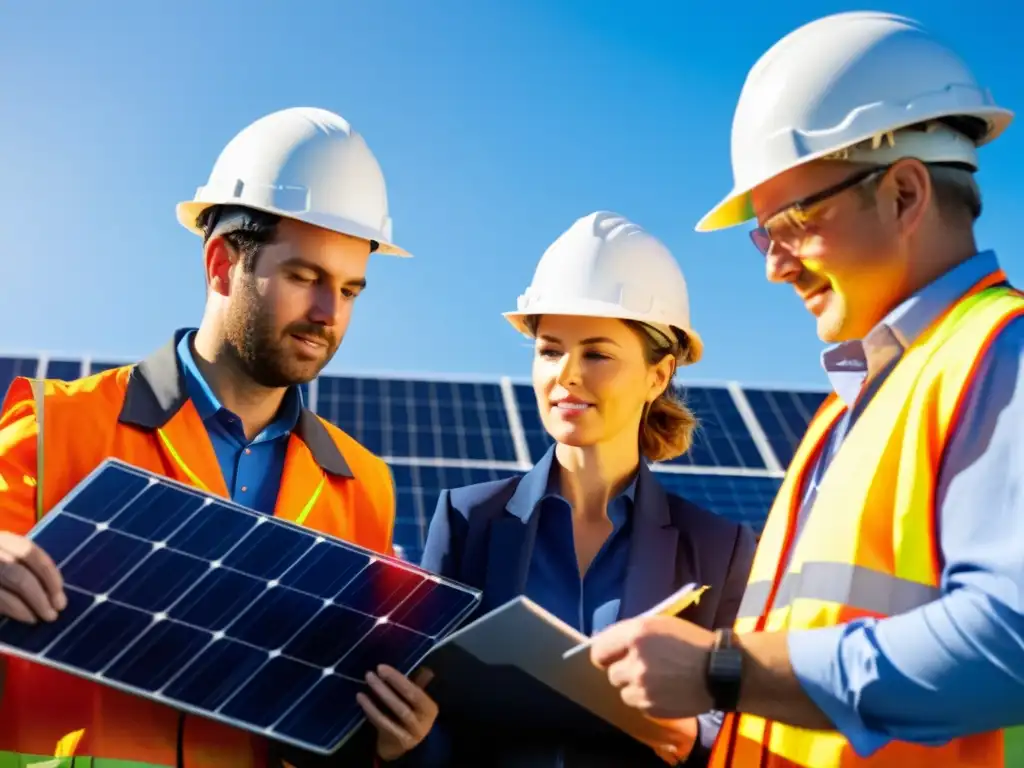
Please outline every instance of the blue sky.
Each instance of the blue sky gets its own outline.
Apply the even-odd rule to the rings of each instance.
[[[728,142],[734,104],[749,66],[775,39],[816,16],[863,5],[828,1],[792,4],[571,0],[306,0],[302,1],[7,2],[0,11],[0,208],[5,216],[0,228],[0,350],[48,350],[99,356],[136,357],[165,342],[173,328],[197,323],[203,307],[200,242],[175,223],[173,206],[203,183],[219,150],[245,124],[280,107],[313,105],[339,112],[364,134],[386,172],[397,240],[416,254],[415,260],[376,258],[344,344],[328,372],[394,371],[528,375],[530,351],[500,316],[526,286],[541,252],[576,218],[598,208],[616,210],[646,227],[670,245],[690,283],[693,321],[707,343],[705,361],[686,372],[688,379],[823,386],[813,322],[788,288],[769,285],[744,229],[697,235],[693,224],[730,186]],[[967,7],[951,0],[916,0],[879,8],[913,16],[954,44],[1003,105],[1024,107],[1024,86],[1017,54],[1021,13],[1008,2],[980,0]],[[1024,259],[1015,234],[1024,199],[1020,186],[1022,127],[1018,123],[982,154],[986,211],[978,230],[981,247],[996,247],[1011,278],[1024,283]]]

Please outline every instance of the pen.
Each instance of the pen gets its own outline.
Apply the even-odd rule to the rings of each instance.
[[[675,616],[691,604],[698,602],[700,597],[709,587],[705,586],[697,587],[695,583],[689,583],[684,586],[651,608],[644,612],[639,616],[652,616],[656,615]],[[562,658],[567,659],[590,647],[593,641],[593,636],[563,653]]]

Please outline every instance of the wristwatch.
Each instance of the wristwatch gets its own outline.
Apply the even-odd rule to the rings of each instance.
[[[739,703],[742,666],[742,651],[735,645],[732,629],[721,629],[716,631],[716,638],[708,659],[706,674],[706,686],[713,700],[713,709],[725,712],[735,712]]]

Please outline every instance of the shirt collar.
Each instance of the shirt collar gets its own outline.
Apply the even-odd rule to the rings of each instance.
[[[181,363],[187,391],[201,419],[205,422],[218,415],[231,413],[221,403],[203,376],[195,360],[191,347],[196,331],[192,330],[184,334],[177,345],[177,353]],[[286,393],[279,411],[273,422],[265,428],[255,440],[267,440],[283,436],[294,430],[298,422],[303,403],[299,387],[290,387]]]
[[[849,406],[855,401],[866,378],[876,375],[900,355],[953,304],[969,291],[973,285],[999,268],[998,260],[994,251],[984,251],[957,265],[901,303],[895,308],[861,340],[853,340],[830,346],[822,352],[821,361],[836,394]]]
[[[556,446],[552,445],[545,454],[521,480],[514,494],[507,505],[507,510],[527,523],[534,510],[546,500],[554,498],[561,499],[559,483],[558,463],[554,455]],[[639,472],[634,475],[629,485],[608,505],[610,514],[622,508],[616,501],[622,500],[627,501],[626,509],[630,508],[635,501],[636,490]]]

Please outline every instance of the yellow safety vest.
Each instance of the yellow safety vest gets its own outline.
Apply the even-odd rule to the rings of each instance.
[[[735,626],[736,632],[799,630],[840,625],[861,617],[887,617],[919,607],[939,597],[941,571],[934,499],[939,468],[949,436],[956,427],[963,396],[986,349],[1007,322],[1024,315],[1024,297],[1012,288],[996,285],[1006,277],[1000,270],[984,279],[956,303],[908,349],[848,433],[824,475],[798,541],[794,542],[795,524],[806,482],[831,430],[847,408],[832,394],[812,421],[788,471],[762,535]],[[969,736],[935,748],[893,741],[866,759],[858,756],[844,737],[835,731],[811,731],[744,714],[728,715],[712,754],[711,768],[1005,768],[1024,766],[1024,728]]]

